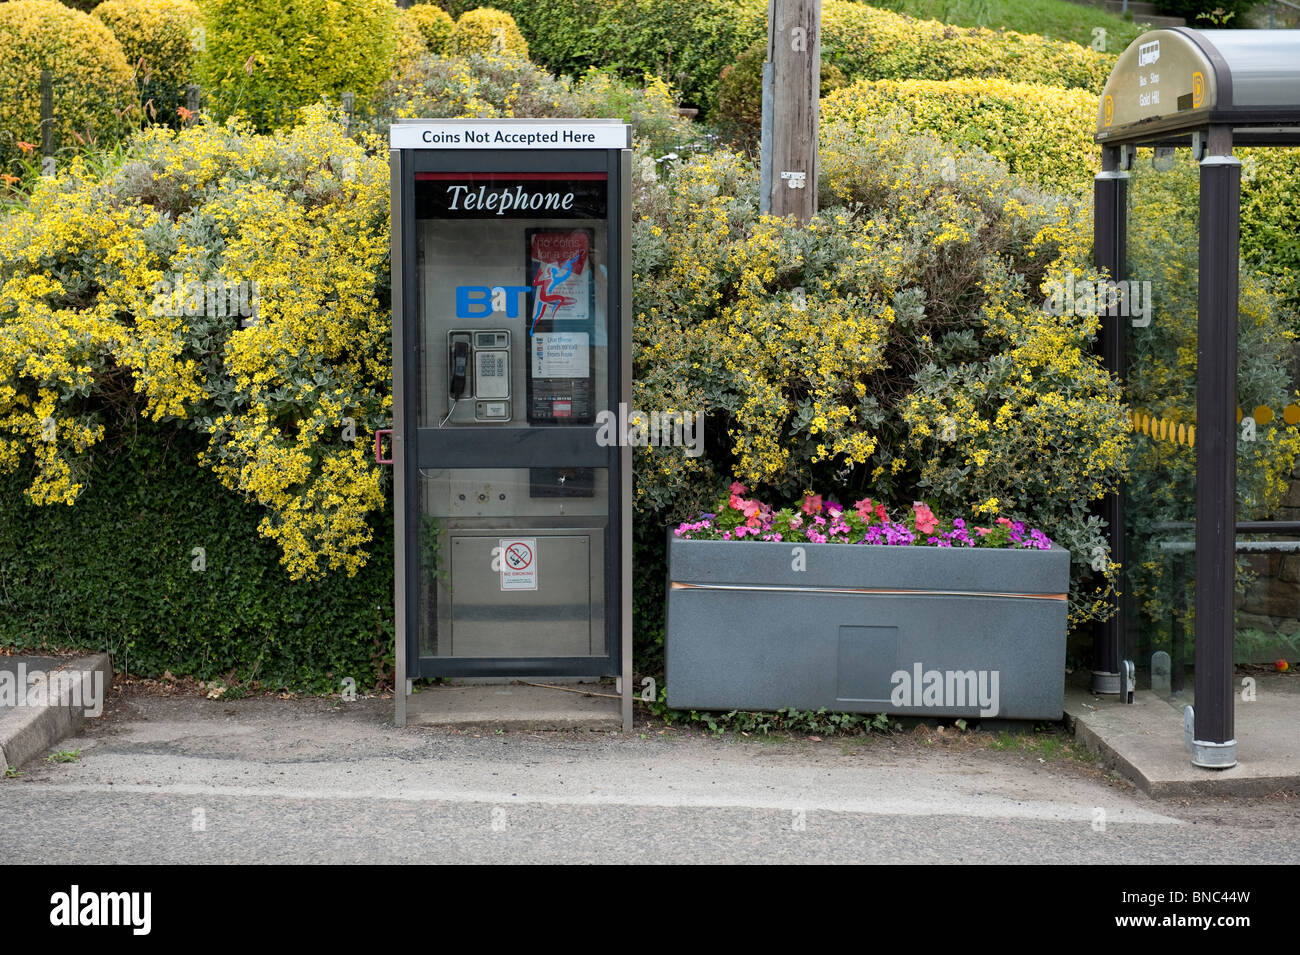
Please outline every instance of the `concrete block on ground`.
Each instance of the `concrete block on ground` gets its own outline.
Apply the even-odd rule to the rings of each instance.
[[[21,766],[57,743],[75,734],[98,704],[100,713],[112,680],[111,660],[107,653],[98,653],[66,661],[50,661],[60,664],[56,669],[41,670],[43,676],[29,687],[41,700],[39,704],[8,707],[0,711],[0,761],[6,766]],[[29,688],[24,680],[20,690],[25,695]]]
[[[1224,795],[1261,796],[1300,787],[1300,683],[1296,674],[1243,673],[1238,675],[1234,714],[1238,764],[1230,769],[1214,770],[1193,766],[1183,738],[1183,707],[1194,702],[1190,687],[1181,700],[1172,702],[1150,691],[1138,691],[1133,704],[1124,706],[1114,696],[1098,696],[1077,687],[1066,688],[1065,715],[1078,739],[1152,797]],[[1242,701],[1240,679],[1254,679],[1254,701]]]
[[[407,698],[407,726],[437,726],[470,729],[619,731],[622,727],[620,700],[615,696],[613,684],[584,684],[558,689],[515,683],[510,685],[490,684],[424,686]]]

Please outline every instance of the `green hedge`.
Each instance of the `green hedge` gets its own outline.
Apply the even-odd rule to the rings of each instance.
[[[175,674],[210,679],[234,673],[238,681],[257,680],[264,687],[337,692],[342,678],[352,676],[360,690],[375,684],[381,659],[391,680],[393,626],[391,549],[376,547],[372,559],[353,579],[339,573],[319,583],[291,582],[279,564],[279,547],[256,532],[262,511],[221,486],[216,477],[195,463],[204,438],[187,430],[141,421],[136,432],[122,435],[123,446],[100,461],[86,491],[74,506],[38,507],[27,504],[23,491],[31,476],[20,471],[3,479],[0,521],[0,643],[22,651],[54,646],[113,652],[116,668],[143,675]],[[392,540],[392,508],[379,517],[377,540]],[[192,570],[194,547],[205,548],[206,570]]]
[[[756,0],[493,0],[496,7],[512,13],[529,44],[531,58],[555,72],[578,76],[593,64],[637,80],[647,70],[663,77],[680,89],[685,104],[713,111],[721,72],[767,36],[766,2]],[[841,69],[847,79],[992,77],[1101,91],[1115,56],[1096,53],[1078,44],[1008,31],[953,27],[931,20],[920,20],[849,0],[827,0],[823,5],[822,60]],[[454,14],[476,5],[472,0],[449,0]]]
[[[1185,18],[1187,26],[1198,29],[1247,29],[1251,26],[1247,18],[1252,9],[1260,4],[1260,0],[1157,0],[1156,5],[1162,15]]]
[[[1300,315],[1300,150],[1280,148],[1257,148],[1237,151],[1242,160],[1241,252],[1247,260],[1259,264],[1261,271],[1273,278],[1279,293],[1290,308]],[[1300,326],[1294,333],[1300,337]]]
[[[577,76],[592,66],[614,70],[633,80],[648,72],[664,77],[683,92],[685,104],[711,109],[720,71],[766,33],[766,4],[750,0],[590,0],[492,0],[495,6],[512,14],[529,43],[530,57],[554,72]],[[477,5],[474,1],[451,0],[448,5],[453,14]]]
[[[23,652],[54,647],[113,652],[117,669],[157,677],[165,670],[206,680],[235,674],[237,681],[256,680],[264,687],[337,692],[342,677],[353,676],[359,690],[372,686],[381,675],[391,680],[393,652],[393,556],[390,547],[376,546],[371,560],[354,579],[339,573],[318,583],[290,582],[278,564],[279,548],[256,533],[261,510],[243,501],[193,462],[204,441],[189,431],[140,421],[140,430],[98,468],[84,496],[72,507],[36,507],[26,503],[22,490],[31,478],[20,471],[0,481],[0,644]],[[635,659],[637,672],[662,672],[666,557],[663,526],[646,520],[635,526]],[[391,507],[376,525],[376,540],[392,541],[393,530]],[[206,570],[193,571],[193,547],[205,547]]]
[[[301,0],[287,5],[276,0],[198,0],[205,20],[205,49],[199,61],[200,82],[207,94],[207,104],[218,117],[241,113],[265,129],[292,119],[294,108],[318,102],[323,95],[337,102],[343,93],[352,92],[360,106],[389,73],[397,57],[398,13],[391,0]]]

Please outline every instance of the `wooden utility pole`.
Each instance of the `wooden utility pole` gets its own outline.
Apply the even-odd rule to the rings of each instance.
[[[761,183],[764,209],[778,216],[794,215],[800,224],[806,224],[817,209],[817,163],[819,108],[821,0],[768,0],[768,62],[764,67],[763,168]]]

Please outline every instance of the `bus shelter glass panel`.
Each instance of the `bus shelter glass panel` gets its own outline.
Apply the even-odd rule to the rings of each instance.
[[[416,205],[420,277],[420,375],[419,428],[570,426],[592,425],[608,389],[606,173],[494,173],[416,173]]]
[[[1251,254],[1257,243],[1243,240],[1239,285],[1237,391],[1237,522],[1264,531],[1238,530],[1236,549],[1235,663],[1272,663],[1281,657],[1294,661],[1300,654],[1300,534],[1288,527],[1266,528],[1262,522],[1300,522],[1300,349],[1293,337],[1300,328],[1295,289],[1273,279],[1277,271]]]
[[[1131,294],[1141,295],[1149,282],[1149,315],[1133,315],[1126,324],[1126,398],[1132,411],[1133,443],[1124,493],[1127,557],[1124,573],[1124,658],[1135,662],[1138,689],[1151,689],[1178,703],[1192,702],[1195,622],[1196,397],[1198,262],[1198,166],[1187,149],[1167,152],[1139,148],[1129,184],[1127,275]],[[1294,304],[1276,291],[1265,266],[1243,251],[1239,273],[1237,384],[1236,520],[1240,522],[1300,521],[1300,356],[1291,331],[1300,327]],[[1237,663],[1262,662],[1300,650],[1300,533],[1238,531],[1236,535],[1235,653]]]
[[[1197,386],[1199,168],[1188,150],[1138,149],[1128,187],[1127,294],[1125,394],[1132,416],[1132,442],[1124,498],[1127,551],[1123,574],[1123,658],[1134,662],[1138,689],[1156,689],[1174,693],[1188,687],[1194,647],[1196,471],[1195,441]]]

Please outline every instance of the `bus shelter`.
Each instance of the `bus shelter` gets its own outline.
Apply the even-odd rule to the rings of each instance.
[[[1290,31],[1201,31],[1178,28],[1149,31],[1133,42],[1118,59],[1099,104],[1095,138],[1102,148],[1102,169],[1095,181],[1094,259],[1113,281],[1112,307],[1103,310],[1101,346],[1108,368],[1121,380],[1132,417],[1133,443],[1128,480],[1104,505],[1113,558],[1121,564],[1117,613],[1097,630],[1092,687],[1132,703],[1134,692],[1152,691],[1185,706],[1184,730],[1193,765],[1223,769],[1236,764],[1234,667],[1244,647],[1266,652],[1267,644],[1300,632],[1300,540],[1299,502],[1296,309],[1266,255],[1240,255],[1243,176],[1249,184],[1269,151],[1300,146],[1300,34]]]

